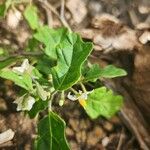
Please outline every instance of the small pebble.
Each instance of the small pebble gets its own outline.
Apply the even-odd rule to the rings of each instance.
[[[68,126],[66,129],[66,134],[69,136],[73,136],[74,134],[74,133]]]
[[[121,119],[120,121],[119,117],[115,116],[111,118],[110,121],[112,123],[116,124],[120,124],[121,123]]]
[[[93,131],[96,137],[100,138],[100,139],[104,137],[105,136],[105,132],[103,130],[100,126],[96,126]]]
[[[74,150],[80,150],[80,148],[78,144],[74,141],[70,141],[69,144],[71,149]]]
[[[79,128],[79,120],[75,119],[71,119],[70,118],[69,123],[73,129],[73,130],[77,131],[81,130]]]
[[[6,111],[7,110],[7,106],[4,99],[0,98],[0,111]]]
[[[81,131],[80,131],[76,133],[76,139],[78,142],[79,143],[85,143],[87,138],[87,135],[85,130]]]
[[[103,126],[104,128],[105,129],[110,132],[111,131],[113,130],[113,126],[110,122],[106,121]]]
[[[110,141],[108,137],[106,137],[102,139],[102,144],[105,148],[108,144],[109,142]]]
[[[10,9],[7,15],[7,25],[12,29],[16,29],[19,23],[22,18],[22,16],[21,12],[16,9],[14,10]]]

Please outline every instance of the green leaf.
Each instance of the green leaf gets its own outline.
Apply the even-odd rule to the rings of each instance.
[[[86,60],[92,49],[92,44],[87,42],[88,43],[83,42],[79,36],[75,34],[71,34],[70,36],[71,40],[65,40],[63,41],[57,49],[57,57],[58,59],[57,66],[56,66],[52,68],[52,72],[54,84],[55,89],[62,90],[64,90],[70,87],[76,83],[79,79],[81,75],[81,67],[85,60]],[[69,39],[69,37],[67,38]],[[73,42],[70,42],[71,41]]]
[[[0,5],[0,17],[4,17],[8,9],[13,2],[13,0],[6,0],[5,2]]]
[[[51,68],[55,66],[57,62],[56,61],[56,60],[51,59],[47,56],[45,55],[42,57],[38,58],[38,61],[36,67],[39,71],[46,75],[52,74],[51,73]]]
[[[93,81],[95,82],[98,78],[103,78],[101,77],[106,78],[113,78],[127,75],[126,71],[120,68],[118,68],[112,65],[109,65],[104,68],[99,68],[101,67],[97,64],[95,64],[87,71],[88,72],[84,74],[84,80],[82,81],[90,81],[94,82]]]
[[[40,73],[36,67],[33,67],[32,69],[32,73],[31,73],[34,78],[38,79],[38,80],[42,78],[42,74]]]
[[[44,101],[40,99],[41,100],[36,101],[33,106],[32,108],[28,113],[30,117],[30,118],[34,118],[38,113],[45,109],[46,109],[46,108],[48,105],[48,101]]]
[[[4,49],[0,47],[0,55],[3,55],[4,53]]]
[[[89,81],[94,82],[101,76],[101,72],[100,68],[98,64],[96,64],[92,65],[92,66],[88,71],[86,67],[85,71],[86,69],[86,72],[84,71],[85,72],[84,77],[84,81]]]
[[[5,7],[6,9],[5,4],[1,4],[0,7],[0,17],[3,17],[5,14]]]
[[[4,61],[0,62],[0,69],[2,69],[6,67],[12,63],[16,61],[16,58],[10,58]]]
[[[39,40],[38,42],[35,38],[32,38],[28,40],[28,45],[27,43],[26,51],[36,51],[40,48],[38,48],[39,44]]]
[[[27,74],[25,74],[22,76],[21,76],[14,72],[10,70],[1,70],[0,73],[0,77],[3,78],[13,81],[15,84],[29,91],[32,91],[33,89],[32,81],[31,77]]]
[[[43,26],[43,27],[38,28],[38,31],[35,35],[34,33],[34,38],[36,39],[45,45],[45,49],[44,50],[45,54],[52,58],[53,59],[57,59],[56,48],[59,47],[59,43],[60,45],[62,41],[67,38],[68,30],[64,28],[55,29],[51,29],[47,26]]]
[[[81,69],[82,65],[87,58],[90,53],[92,49],[92,44],[87,42],[83,42],[80,37],[80,36],[77,35],[72,33],[70,36],[71,40],[65,41],[61,41],[63,42],[59,45],[61,46],[57,48],[57,55],[58,59],[57,66],[56,65],[53,69],[52,67],[52,72],[54,83],[54,85],[55,89],[64,90],[70,87],[76,83],[79,79],[81,75]],[[73,42],[70,42],[71,41]]]
[[[44,101],[46,101],[48,97],[49,93],[46,91],[44,89],[37,81],[36,83],[36,90],[39,97]]]
[[[52,112],[50,112],[48,116],[47,116],[39,122],[38,127],[38,138],[36,140],[35,145],[35,149],[38,150],[68,150],[70,149],[66,140],[65,135],[65,122],[56,114]]]
[[[44,52],[50,57],[56,60],[57,60],[57,65],[52,68],[51,70],[53,78],[53,82],[55,89],[60,90],[64,90],[70,87],[76,83],[79,79],[81,75],[81,67],[84,62],[85,61],[92,50],[92,43],[88,42],[83,42],[79,35],[75,34],[76,33],[71,33],[66,29],[62,28],[54,30],[55,29],[51,29],[46,26],[45,27],[41,27],[38,31],[34,36],[34,37],[45,45],[45,47]]]
[[[28,5],[25,10],[24,13],[25,18],[28,22],[30,26],[33,30],[37,29],[39,26],[39,21],[37,13],[37,8],[33,5]]]
[[[111,90],[107,90],[106,87],[100,87],[102,88],[95,89],[92,93],[88,95],[88,99],[86,101],[86,105],[85,109],[87,113],[92,119],[96,119],[97,117],[102,116],[108,118],[112,117],[117,111],[119,111],[122,105],[122,100],[123,100],[122,96],[118,95],[114,95],[112,91]]]
[[[28,90],[32,91],[33,90],[32,79],[30,75],[25,73],[25,74],[22,75],[22,78],[24,83],[28,89]]]
[[[118,77],[122,76],[126,76],[127,74],[128,73],[124,70],[120,68],[116,67],[113,65],[109,65],[107,66],[103,69],[101,71],[101,77],[110,78]]]

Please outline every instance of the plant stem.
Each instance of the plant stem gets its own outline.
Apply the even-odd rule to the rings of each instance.
[[[54,7],[50,4],[51,3],[46,0],[37,0],[41,3],[40,4],[45,6],[45,8],[49,8],[47,9],[51,10],[51,11],[55,16],[56,14],[56,17],[60,20],[63,25],[64,26],[68,28],[69,30],[70,32],[71,30],[71,29],[69,25],[65,19],[64,14],[64,9],[65,1],[63,0],[61,0],[61,17],[59,14],[55,8],[56,7]]]
[[[87,91],[84,85],[85,84],[83,84],[80,82],[81,87],[84,93],[88,92]]]
[[[50,99],[48,103],[48,112],[51,111],[52,111],[52,100]]]
[[[63,106],[65,100],[64,89],[61,93],[61,98],[59,102],[59,105],[62,106]]]
[[[0,57],[0,62],[6,61],[7,60],[11,58],[17,58],[25,56],[32,56],[30,57],[36,56],[40,56],[44,54],[43,52],[20,52],[19,54],[19,52],[16,54],[12,54],[8,56],[4,57]]]
[[[65,99],[64,90],[61,92],[61,99],[65,100],[63,99]]]
[[[75,89],[71,87],[70,89],[76,96],[78,93]]]
[[[54,98],[54,96],[57,92],[58,91],[53,91],[51,94],[51,96],[49,100],[48,107],[48,111],[52,111],[52,102]]]

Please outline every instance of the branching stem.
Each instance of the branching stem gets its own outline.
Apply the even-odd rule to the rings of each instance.
[[[78,93],[75,89],[71,87],[70,89],[76,96]]]
[[[87,91],[84,85],[84,83],[83,85],[80,81],[80,85],[84,93],[88,92]]]
[[[7,60],[11,58],[17,58],[24,57],[25,55],[25,57],[29,56],[33,57],[34,56],[40,56],[44,54],[43,52],[19,52],[19,50],[17,54],[11,54],[8,56],[4,57],[0,57],[0,62],[6,61]]]

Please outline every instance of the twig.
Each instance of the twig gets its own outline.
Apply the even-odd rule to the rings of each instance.
[[[41,5],[46,12],[47,20],[48,26],[51,27],[53,26],[53,19],[52,14],[52,10],[47,7],[45,6],[47,5]],[[41,3],[43,4],[42,1]],[[40,1],[39,0],[39,2],[40,2]]]
[[[132,23],[135,27],[138,23],[139,25],[139,20],[134,10],[135,9],[130,9],[128,12]]]
[[[60,17],[64,19],[64,7],[65,3],[64,0],[61,0],[61,6],[60,13]]]
[[[65,5],[65,1],[63,0],[61,0],[61,5],[60,14],[60,18],[64,26],[66,26],[71,32],[71,29],[69,25],[65,19],[64,11]]]
[[[2,144],[11,140],[12,140],[15,134],[11,129],[8,130],[0,134],[0,144]]]
[[[123,109],[121,110],[121,114],[123,118],[124,119],[125,119],[130,126],[130,127],[133,131],[136,137],[140,144],[141,148],[145,150],[149,150],[149,149],[145,140],[146,139],[142,137],[146,137],[147,138],[148,141],[150,139],[148,138],[147,137],[149,137],[148,132],[147,133],[145,129],[142,125],[142,122],[136,122],[137,121],[139,121],[138,117],[136,115],[137,119],[135,117],[134,120],[132,115],[131,117],[131,112],[129,116],[129,113],[128,115],[126,111],[129,109],[127,108]],[[139,128],[139,124],[141,125],[140,128],[140,130],[138,130]],[[142,136],[141,134],[144,134],[142,135],[146,134],[146,136]],[[135,122],[138,123],[136,125]],[[142,130],[143,132],[140,131]],[[126,110],[124,109],[128,109]]]
[[[69,29],[70,31],[71,29],[69,25],[65,19],[64,20],[64,10],[63,12],[64,8],[64,3],[62,0],[61,4],[61,8],[62,14],[60,15],[63,15],[63,17],[59,15],[59,14],[55,8],[48,2],[46,1],[48,0],[41,1],[43,0],[38,0],[39,2],[47,8],[51,10],[51,13],[52,11],[54,15],[56,15],[63,25]]]
[[[124,128],[122,128],[120,135],[120,136],[117,148],[116,150],[121,150],[122,142],[123,144],[124,134]]]
[[[131,21],[134,26],[135,26],[139,23],[139,19],[134,10],[134,9],[132,5],[132,1],[128,0],[125,0],[127,11],[129,15]]]
[[[135,141],[135,136],[132,136],[128,141],[125,146],[124,149],[130,149],[131,145],[133,145],[134,139]]]
[[[4,149],[4,147],[7,148],[15,145],[13,143],[12,141],[7,141],[9,142],[6,142],[2,144],[0,144],[0,148]]]
[[[43,55],[43,52],[21,52],[19,53],[18,51],[18,54],[12,54],[8,56],[4,57],[2,57],[0,58],[0,62],[6,61],[7,60],[11,58],[17,58],[25,56],[39,56]]]
[[[53,19],[51,11],[48,9],[43,5],[44,10],[45,9],[47,17],[47,22],[49,27],[53,27]]]

